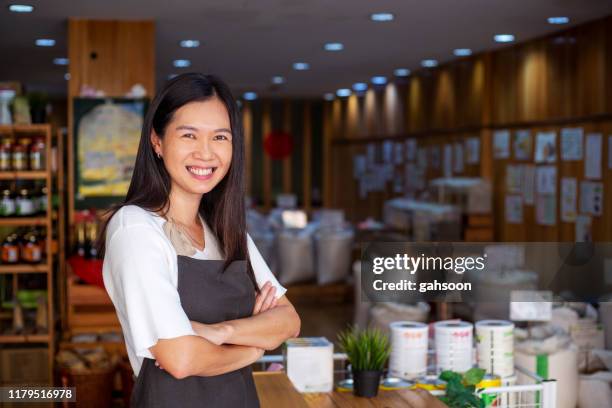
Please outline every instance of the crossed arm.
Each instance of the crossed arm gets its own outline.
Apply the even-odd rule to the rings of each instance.
[[[192,326],[197,336],[183,336],[171,339],[160,339],[150,350],[159,366],[178,379],[190,376],[213,376],[236,370],[249,365],[258,360],[266,350],[275,349],[287,339],[299,335],[300,319],[292,305],[285,296],[278,299],[274,298],[275,290],[271,283],[266,283],[256,298],[255,306],[251,317],[233,320],[210,325],[192,321]]]

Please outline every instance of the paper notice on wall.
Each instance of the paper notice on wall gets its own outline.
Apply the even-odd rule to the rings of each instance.
[[[519,194],[522,192],[523,174],[523,166],[519,165],[508,165],[506,168],[506,192],[515,194]]]
[[[443,173],[444,177],[452,177],[452,145],[448,144],[444,144],[443,157]]]
[[[414,192],[416,189],[415,181],[417,176],[416,173],[416,165],[413,163],[406,163],[404,169],[405,169],[404,174],[404,184],[406,192]]]
[[[434,145],[430,147],[431,167],[436,170],[440,170],[440,164],[441,160],[440,159],[441,153],[440,146],[438,145]]]
[[[592,218],[588,215],[581,214],[576,217],[575,228],[575,242],[592,242]]]
[[[510,154],[510,130],[498,130],[493,133],[493,140],[494,144],[493,147],[494,157],[500,159],[509,158]]]
[[[603,183],[599,182],[585,181],[580,182],[580,213],[589,214],[594,216],[598,216],[602,215],[603,207]]]
[[[536,199],[536,220],[539,225],[552,226],[556,224],[556,194],[537,194]]]
[[[583,156],[583,128],[563,128],[561,131],[561,156],[562,160],[567,161],[571,161],[582,160]]]
[[[535,200],[534,198],[535,194],[535,165],[528,164],[523,166],[523,192],[523,200],[525,205],[533,205]]]
[[[404,180],[403,173],[401,169],[402,168],[398,168],[394,170],[393,183],[393,192],[396,193],[402,193],[404,190]]]
[[[556,162],[556,155],[557,157],[556,148],[556,132],[539,132],[536,137],[536,146],[535,159],[536,163],[552,163]]]
[[[478,164],[480,161],[480,137],[470,137],[465,141],[466,159],[466,163],[470,165],[474,164]]]
[[[577,178],[561,178],[561,196],[560,213],[561,221],[566,222],[573,222],[576,220],[577,212]]]
[[[514,136],[514,142],[513,146],[514,150],[514,155],[517,160],[530,160],[532,157],[532,139],[531,134],[529,130],[517,130]]]
[[[505,199],[505,210],[506,222],[512,224],[519,224],[523,222],[523,212],[522,197],[519,195],[507,195]]]
[[[367,169],[372,169],[374,166],[376,162],[376,145],[373,143],[368,143],[366,146],[366,163]]]
[[[464,155],[463,144],[458,142],[454,144],[454,152],[453,169],[454,173],[462,173],[464,170]]]
[[[421,190],[425,189],[426,184],[425,181],[425,170],[423,169],[418,168],[416,169],[415,178],[415,189],[420,191]]]
[[[403,147],[404,147],[403,143],[397,142],[394,145],[394,162],[397,166],[398,165],[403,163]]]
[[[412,161],[416,160],[417,143],[416,139],[412,138],[405,140],[405,157],[407,161]]]
[[[584,165],[585,163],[585,179],[597,180],[601,179],[602,175],[602,134],[598,133],[589,133],[586,138],[586,151]]]
[[[419,169],[423,169],[423,170],[427,168],[427,149],[426,147],[422,147],[417,149],[417,165]]]
[[[364,155],[357,155],[353,157],[353,176],[355,179],[359,179],[366,171],[366,156]]]
[[[555,166],[538,166],[536,169],[536,192],[540,194],[556,194],[556,182],[557,170]]]
[[[360,177],[358,181],[359,185],[359,198],[364,200],[367,196],[368,190],[368,181],[366,176],[365,174],[361,177]]]
[[[387,140],[383,142],[383,162],[386,163],[392,163],[393,158],[393,154],[394,142],[389,140]]]

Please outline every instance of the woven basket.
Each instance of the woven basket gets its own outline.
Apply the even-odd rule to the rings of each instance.
[[[114,382],[115,368],[91,368],[84,371],[72,371],[65,369],[61,369],[61,376],[62,386],[67,387],[76,387],[76,407],[91,408],[107,408],[112,406],[112,394]]]

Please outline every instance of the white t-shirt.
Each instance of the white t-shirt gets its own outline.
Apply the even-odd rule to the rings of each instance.
[[[109,222],[106,235],[106,248],[103,266],[103,278],[106,289],[115,307],[123,332],[129,359],[136,376],[139,372],[144,357],[154,358],[149,350],[160,339],[166,339],[189,335],[196,335],[181,305],[177,288],[178,272],[176,251],[162,229],[165,220],[156,214],[134,205],[127,205],[118,210]],[[260,288],[269,280],[276,288],[276,297],[282,297],[287,290],[280,285],[266,264],[251,238],[247,233],[247,241],[249,257],[257,283]],[[223,259],[219,250],[217,239],[205,222],[205,247],[203,251],[197,251],[193,258],[202,259],[219,260]]]

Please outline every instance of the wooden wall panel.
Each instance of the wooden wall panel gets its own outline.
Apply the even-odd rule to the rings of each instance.
[[[612,240],[612,174],[608,167],[608,136],[612,134],[612,16],[525,43],[508,46],[494,52],[488,52],[455,61],[440,67],[416,72],[406,81],[401,132],[395,133],[388,126],[381,129],[375,122],[379,108],[377,99],[368,94],[364,99],[363,117],[369,133],[357,140],[341,137],[347,134],[347,116],[340,122],[337,114],[331,116],[334,139],[330,205],[346,209],[354,221],[370,216],[380,216],[383,201],[394,194],[369,194],[366,199],[359,199],[356,182],[352,181],[352,156],[363,153],[366,143],[392,138],[398,140],[417,136],[420,144],[445,143],[473,135],[480,135],[482,148],[481,163],[476,169],[466,169],[465,175],[479,175],[492,181],[494,188],[494,212],[496,224],[496,238],[505,241],[539,241],[574,240],[576,224],[560,222],[560,181],[562,177],[575,177],[578,181],[578,211],[580,204],[580,181],[584,179],[584,162],[563,162],[557,159],[557,187],[556,226],[536,225],[536,206],[524,206],[524,222],[518,226],[505,223],[506,169],[508,164],[517,163],[515,159],[500,160],[492,157],[493,130],[507,128],[513,133],[519,129],[530,129],[533,143],[538,131],[553,131],[557,132],[557,148],[560,148],[560,132],[563,127],[583,127],[585,136],[590,132],[601,132],[603,136],[602,163],[604,190],[604,215],[593,218],[593,236],[595,240]],[[332,112],[346,111],[346,100],[336,100],[327,107]],[[428,170],[427,177],[435,177],[437,172]]]
[[[109,21],[78,19],[70,18],[68,24],[68,57],[70,62],[69,71],[71,76],[69,82],[69,96],[78,96],[83,85],[88,85],[104,91],[107,96],[124,96],[132,86],[138,83],[142,84],[146,90],[148,95],[154,95],[155,89],[155,26],[153,21]]]

